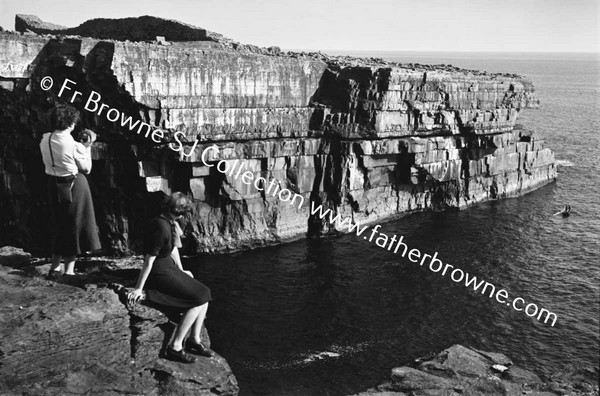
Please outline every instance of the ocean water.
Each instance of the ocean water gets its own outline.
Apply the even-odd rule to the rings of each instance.
[[[597,57],[577,54],[537,54],[358,53],[403,62],[452,65],[473,69],[524,74],[533,80],[542,108],[524,111],[518,121],[554,150],[559,168],[558,181],[522,197],[483,204],[460,211],[412,214],[394,222],[382,223],[382,233],[403,235],[406,243],[427,253],[439,252],[439,258],[508,290],[511,296],[518,296],[558,314],[556,325],[551,327],[429,271],[353,235],[298,242],[236,254],[193,258],[184,261],[214,292],[207,322],[214,349],[227,359],[240,383],[241,395],[343,395],[361,391],[388,380],[391,369],[430,352],[436,352],[457,343],[485,350],[503,352],[518,365],[544,375],[580,367],[598,367],[600,300],[600,64]],[[552,215],[569,202],[573,212],[568,219]]]

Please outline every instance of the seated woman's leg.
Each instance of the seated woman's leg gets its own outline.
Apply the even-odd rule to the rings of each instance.
[[[191,340],[188,340],[188,346],[191,352],[192,352],[205,357],[214,357],[214,352],[202,344],[201,339],[201,332],[208,307],[208,302],[198,307],[201,308],[195,321],[192,327]]]
[[[183,342],[186,335],[196,320],[200,311],[203,306],[198,306],[190,309],[185,312],[175,330],[172,344],[172,348],[177,351],[183,349]]]
[[[193,363],[196,359],[196,358],[186,353],[183,347],[183,340],[197,318],[200,309],[200,305],[187,310],[183,315],[175,330],[171,343],[167,346],[166,353],[167,357],[185,363]]]
[[[199,307],[201,308],[195,321],[192,327],[192,334],[191,332],[192,339],[195,343],[200,344],[201,342],[201,332],[207,311],[208,307],[208,303],[203,304]]]

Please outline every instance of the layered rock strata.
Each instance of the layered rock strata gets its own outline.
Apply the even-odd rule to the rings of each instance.
[[[239,389],[236,379],[227,363],[222,357],[200,358],[193,364],[176,363],[162,358],[160,354],[172,332],[173,324],[161,311],[138,304],[134,307],[127,307],[115,288],[106,287],[113,281],[131,282],[139,265],[139,261],[114,265],[110,262],[88,262],[88,275],[80,275],[67,284],[44,280],[41,275],[48,271],[49,265],[34,266],[18,257],[28,257],[4,250],[0,256],[0,280],[2,284],[0,317],[0,395],[45,395],[97,394],[108,395],[126,394],[145,395],[236,395]],[[12,265],[19,262],[19,269],[7,267],[5,263]],[[205,344],[210,342],[205,331]]]
[[[455,345],[437,354],[415,360],[414,365],[394,368],[391,374],[391,380],[377,387],[361,393],[355,396],[397,396],[410,395],[414,396],[445,395],[511,395],[518,396],[526,394],[540,396],[567,395],[598,396],[598,370],[583,369],[569,374],[557,374],[543,380],[534,373],[514,365],[511,359],[501,353],[481,351],[459,345]]]
[[[38,243],[46,233],[46,189],[37,142],[48,129],[45,113],[54,103],[69,101],[71,96],[58,98],[59,86],[68,77],[83,94],[72,103],[82,109],[83,125],[101,134],[94,150],[94,169],[90,177],[104,245],[113,252],[136,250],[146,222],[162,193],[179,190],[191,193],[196,201],[192,214],[185,219],[186,247],[190,252],[223,251],[249,248],[332,231],[327,223],[311,216],[311,202],[362,223],[373,223],[412,211],[463,207],[474,203],[520,195],[556,179],[553,152],[530,132],[515,124],[521,110],[538,106],[531,81],[519,76],[471,71],[443,65],[396,64],[377,59],[331,57],[318,53],[282,53],[278,50],[239,45],[228,40],[173,42],[137,42],[0,33],[0,137],[3,149],[0,171],[3,175],[1,240],[33,249],[46,248]],[[211,166],[220,160],[237,161],[250,172],[304,197],[304,205],[299,209],[234,176],[226,175],[202,163],[202,150],[215,143],[221,150],[209,158]],[[83,109],[92,90],[102,95],[101,103],[165,131],[160,145],[105,117]],[[51,75],[56,85],[46,92],[39,87],[42,77]],[[184,140],[186,157],[168,147]]]

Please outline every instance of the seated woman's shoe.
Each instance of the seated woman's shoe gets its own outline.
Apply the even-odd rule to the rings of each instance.
[[[190,352],[206,357],[212,357],[214,356],[214,352],[210,349],[206,347],[201,343],[197,343],[193,341],[187,342],[187,346]]]
[[[171,360],[184,363],[194,363],[197,359],[184,351],[183,347],[181,350],[177,351],[170,346],[167,346],[165,353],[166,357]]]

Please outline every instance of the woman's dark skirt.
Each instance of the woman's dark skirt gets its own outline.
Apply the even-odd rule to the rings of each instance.
[[[84,252],[97,250],[101,248],[95,216],[92,198],[87,179],[84,174],[78,174],[74,182],[72,190],[72,203],[58,203],[57,193],[55,181],[51,176],[48,184],[49,198],[51,210],[52,238],[52,254],[64,256],[71,256],[80,254]]]
[[[170,255],[166,257],[158,258],[154,262],[146,284],[146,292],[148,301],[168,307],[189,309],[206,303],[212,300],[211,296],[210,289],[199,281],[191,277],[179,269]]]

